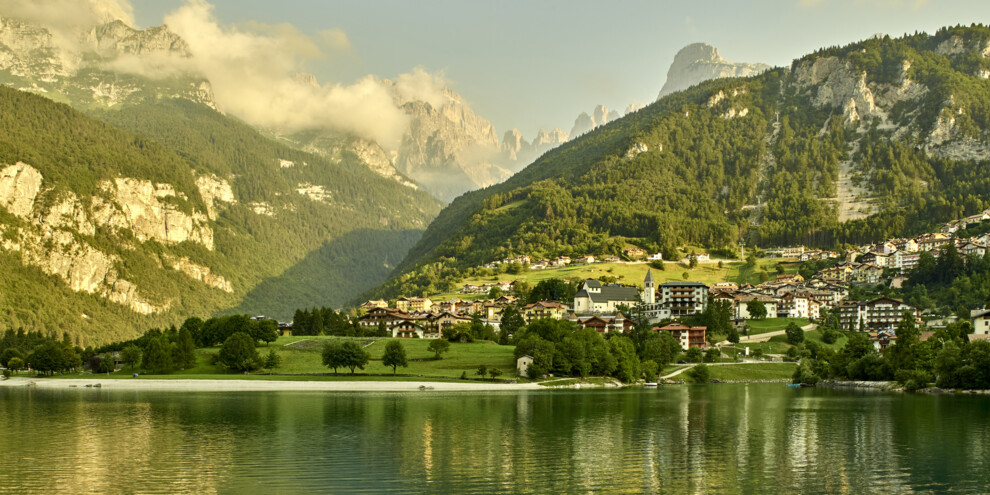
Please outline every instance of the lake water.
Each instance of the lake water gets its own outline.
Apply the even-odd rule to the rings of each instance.
[[[344,493],[421,492],[470,493],[893,493],[943,491],[984,494],[990,490],[990,397],[918,395],[814,389],[789,389],[780,384],[721,385],[652,389],[515,392],[488,394],[436,392],[375,394],[310,392],[215,393],[115,392],[92,389],[54,390],[0,388],[0,493]]]

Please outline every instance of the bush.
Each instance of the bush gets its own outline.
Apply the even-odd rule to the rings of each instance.
[[[821,338],[823,342],[827,344],[833,344],[839,339],[840,335],[838,331],[831,329],[827,329],[822,332]]]
[[[642,363],[641,367],[646,381],[649,382],[656,382],[658,378],[658,373],[659,367],[656,362],[651,360],[647,360]]]
[[[897,371],[895,374],[895,380],[899,383],[903,385],[906,390],[911,391],[919,390],[927,387],[929,383],[933,381],[933,376],[929,373],[923,370],[907,370],[903,369]]]
[[[697,383],[705,383],[710,381],[710,371],[707,365],[703,364],[698,364],[686,372],[686,373],[692,382]]]
[[[793,383],[801,383],[813,385],[818,383],[821,379],[813,370],[809,362],[803,362],[795,371],[793,378]]]
[[[785,330],[785,335],[786,333],[788,343],[795,345],[799,344],[805,340],[805,336],[803,331],[798,325],[793,322],[788,324]]]

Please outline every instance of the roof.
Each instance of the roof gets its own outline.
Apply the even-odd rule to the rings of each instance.
[[[652,277],[652,272],[649,268],[645,278],[645,282],[654,282],[653,275]]]
[[[971,313],[970,318],[976,318],[985,316],[990,315],[990,310],[984,309],[980,309],[978,310],[971,310]]]
[[[707,289],[708,286],[702,283],[698,282],[668,282],[661,284],[661,287],[703,287]]]
[[[986,334],[969,334],[967,339],[971,342],[983,340],[986,341],[990,341],[990,335]]]
[[[606,303],[610,301],[635,302],[639,301],[639,290],[635,287],[610,286],[612,285],[601,287],[600,292],[594,293],[590,293],[583,289],[576,294],[575,298],[585,297],[589,298],[595,303]],[[596,285],[599,282],[595,281]]]

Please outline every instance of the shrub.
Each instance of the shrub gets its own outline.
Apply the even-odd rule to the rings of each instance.
[[[703,364],[698,364],[686,372],[686,373],[692,382],[697,383],[705,383],[710,381],[710,371],[707,365]]]

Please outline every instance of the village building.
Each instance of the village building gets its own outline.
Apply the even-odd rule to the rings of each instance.
[[[536,319],[553,319],[558,320],[562,319],[568,310],[566,306],[558,302],[541,301],[526,305],[521,308],[521,312],[527,324]]]
[[[417,297],[402,297],[396,300],[396,308],[402,311],[408,312],[421,311],[429,311],[432,307],[433,302],[429,298]]]
[[[579,314],[594,314],[615,313],[620,305],[632,306],[640,303],[639,290],[635,287],[616,285],[602,285],[599,281],[592,279],[587,279],[574,297],[574,313]]]
[[[778,299],[764,294],[754,293],[737,294],[734,298],[733,307],[734,320],[746,320],[755,318],[749,313],[749,303],[752,301],[757,301],[763,304],[768,317],[774,317],[778,312]]]
[[[670,333],[681,345],[682,350],[686,351],[693,346],[703,350],[707,348],[706,333],[707,327],[701,326],[691,327],[677,322],[673,322],[669,324],[661,327],[654,327],[653,331],[664,331]]]
[[[970,316],[974,334],[986,334],[990,335],[990,310],[984,309],[977,310],[972,310]]]
[[[869,301],[849,301],[840,303],[838,307],[839,315],[839,323],[842,330],[849,331],[867,331],[894,330],[901,321],[906,311],[910,312],[916,320],[919,313],[918,309],[906,304],[902,300],[886,297],[882,297]]]
[[[701,282],[668,282],[657,286],[655,290],[650,290],[654,282],[649,270],[645,283],[648,287],[644,292],[642,311],[651,322],[656,322],[666,319],[673,319],[692,315],[703,312],[707,308],[709,287]]]
[[[892,330],[880,330],[882,331],[868,333],[871,340],[876,351],[881,352],[885,350],[896,341],[896,333]]]
[[[388,306],[388,302],[384,300],[370,300],[360,305],[360,309],[364,311],[368,311],[375,308],[384,308]]]
[[[520,356],[517,360],[516,367],[518,375],[524,377],[528,377],[529,368],[531,367],[534,361],[534,357],[529,355]]]
[[[580,327],[586,329],[592,329],[602,334],[613,333],[626,333],[630,332],[634,326],[633,322],[620,313],[613,316],[605,315],[583,316],[573,316],[567,319],[573,322]]]

